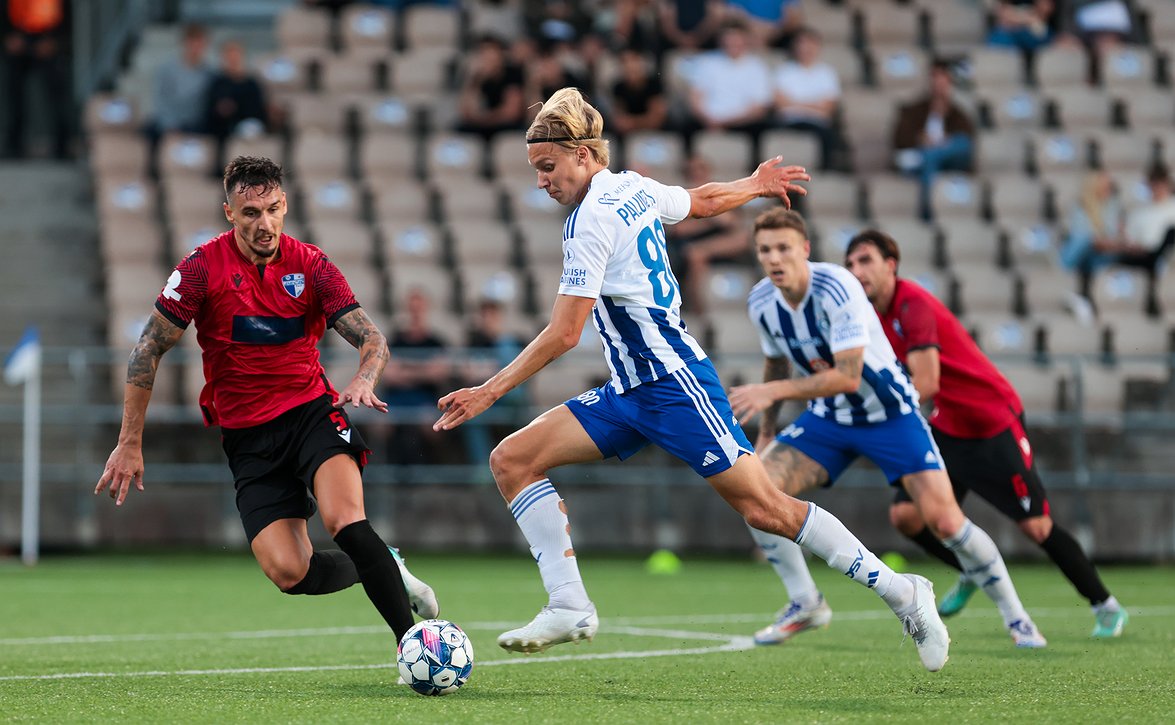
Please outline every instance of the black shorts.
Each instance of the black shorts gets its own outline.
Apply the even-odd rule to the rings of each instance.
[[[1048,514],[1049,506],[1043,485],[1036,468],[1031,447],[1021,420],[1016,420],[1010,427],[990,438],[978,439],[957,438],[932,427],[933,435],[945,463],[957,500],[962,503],[969,490],[974,492],[1012,520],[1017,521]],[[912,501],[905,489],[898,487],[893,503]]]
[[[363,438],[352,425],[343,409],[333,407],[331,397],[326,395],[294,408],[263,424],[245,429],[222,429],[222,444],[234,477],[237,507],[250,543],[267,525],[284,518],[310,518],[316,510],[313,494],[313,477],[321,464],[339,453],[352,455],[362,471],[369,451]]]

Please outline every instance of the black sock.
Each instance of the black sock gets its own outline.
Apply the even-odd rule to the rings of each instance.
[[[310,559],[309,568],[304,578],[293,587],[284,592],[295,596],[299,594],[314,595],[329,594],[349,587],[359,581],[357,570],[351,559],[341,550],[323,550],[314,552]]]
[[[366,519],[347,525],[333,538],[354,563],[360,580],[369,598],[396,635],[398,641],[415,623],[413,615],[399,568],[391,552]]]
[[[1100,604],[1110,597],[1095,568],[1072,535],[1054,523],[1050,536],[1040,546],[1070,581],[1081,595],[1089,600],[1092,605]]]
[[[906,535],[912,541],[917,544],[926,552],[962,573],[963,569],[956,555],[931,533],[927,527],[923,527],[916,535]]]

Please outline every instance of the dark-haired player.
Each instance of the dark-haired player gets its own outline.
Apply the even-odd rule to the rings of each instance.
[[[412,610],[429,619],[439,612],[431,587],[412,576],[371,527],[364,512],[361,470],[369,450],[344,411],[347,403],[386,412],[388,406],[372,392],[389,357],[386,340],[356,300],[342,273],[320,250],[282,233],[287,204],[280,166],[265,158],[238,157],[226,166],[224,212],[232,229],[198,247],[172,271],[129,361],[121,433],[94,492],[105,491],[121,506],[132,485],[143,491],[142,440],[144,421],[160,357],[175,345],[190,323],[195,322],[206,382],[199,403],[206,425],[220,425],[223,445],[235,481],[237,506],[252,550],[267,578],[287,594],[327,594],[361,582],[369,598],[399,639],[413,624]],[[329,326],[360,351],[360,369],[342,391],[335,391],[318,359],[317,345]],[[307,520],[318,508],[326,529],[342,550],[314,550],[307,533]]]
[[[1094,637],[1118,637],[1127,621],[1127,613],[1107,589],[1077,541],[1050,518],[1048,501],[1034,462],[1032,448],[1023,427],[1023,406],[1013,387],[976,345],[958,320],[939,300],[918,285],[897,276],[901,252],[892,237],[875,230],[862,231],[851,240],[846,252],[846,265],[863,286],[898,357],[909,369],[914,385],[923,401],[933,399],[934,409],[928,420],[960,503],[970,489],[1018,524],[1021,530],[1047,553],[1082,596],[1088,598],[1095,615]],[[957,557],[930,534],[906,493],[899,488],[890,511],[894,526],[923,549],[959,570]],[[940,603],[940,613],[949,617],[962,609],[977,587],[965,574]]]

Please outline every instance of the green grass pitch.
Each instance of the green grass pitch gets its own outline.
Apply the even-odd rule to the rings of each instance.
[[[34,569],[0,565],[0,720],[20,722],[329,722],[560,723],[999,722],[1170,722],[1175,712],[1175,575],[1171,568],[1104,567],[1104,579],[1133,615],[1124,637],[1111,641],[1091,641],[1092,614],[1055,569],[1032,564],[1011,567],[1023,599],[1050,643],[1043,651],[1017,651],[1003,632],[997,612],[980,594],[963,614],[948,622],[953,640],[950,663],[937,675],[923,671],[913,644],[877,597],[822,566],[811,567],[835,612],[830,629],[802,635],[784,647],[752,648],[746,638],[781,605],[782,590],[768,566],[745,560],[687,559],[676,576],[648,576],[639,560],[587,555],[580,564],[601,616],[601,630],[593,644],[561,646],[531,657],[504,653],[494,643],[500,630],[527,622],[545,600],[534,565],[524,554],[501,557],[409,556],[413,571],[437,588],[444,617],[466,628],[475,646],[476,662],[469,685],[449,697],[423,698],[394,683],[393,639],[358,587],[326,597],[281,596],[245,556],[102,556],[48,559]],[[953,580],[951,572],[933,563],[913,562],[943,593]]]

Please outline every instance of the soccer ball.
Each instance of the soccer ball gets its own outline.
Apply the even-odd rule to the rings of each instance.
[[[449,694],[466,683],[470,675],[473,664],[473,647],[467,636],[457,625],[442,619],[432,619],[419,622],[404,635],[397,648],[399,673],[404,682],[419,694],[431,696]]]

